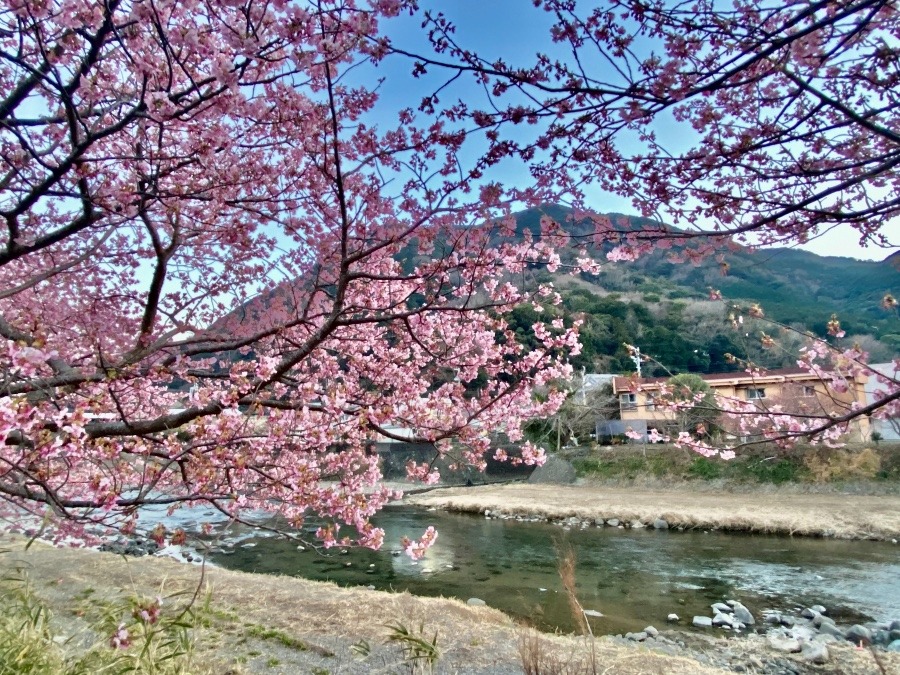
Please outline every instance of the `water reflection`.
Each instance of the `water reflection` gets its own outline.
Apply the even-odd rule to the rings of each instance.
[[[564,535],[577,555],[577,590],[584,608],[602,612],[604,617],[591,620],[596,631],[611,633],[642,629],[647,624],[664,625],[667,614],[673,611],[689,622],[694,613],[708,615],[710,603],[736,596],[756,612],[768,608],[785,610],[816,603],[825,604],[838,621],[866,619],[887,620],[900,617],[900,563],[897,546],[885,543],[855,542],[744,535],[642,531],[592,528],[568,532],[548,524],[490,520],[479,517],[422,511],[403,507],[384,510],[376,522],[387,531],[385,551],[354,550],[322,557],[309,550],[298,551],[295,543],[269,538],[251,538],[254,548],[235,548],[232,555],[212,555],[214,563],[248,571],[293,575],[351,585],[372,585],[379,589],[408,590],[414,594],[481,598],[491,605],[548,630],[573,628],[557,571],[556,541]],[[417,534],[434,524],[440,533],[436,544],[422,561],[415,562],[389,548],[403,536]]]

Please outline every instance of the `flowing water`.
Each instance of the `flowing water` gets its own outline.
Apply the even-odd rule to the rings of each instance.
[[[542,629],[569,631],[575,629],[557,570],[557,543],[564,539],[574,550],[577,561],[577,593],[584,608],[601,612],[604,617],[590,619],[596,634],[642,630],[648,624],[664,627],[668,613],[678,613],[684,626],[695,614],[710,615],[709,603],[733,598],[743,601],[758,617],[761,609],[794,610],[812,604],[824,604],[839,623],[900,618],[900,547],[891,543],[712,533],[596,528],[568,531],[556,525],[499,520],[394,506],[380,513],[375,522],[387,531],[383,551],[333,549],[326,557],[310,549],[298,550],[296,543],[265,536],[261,530],[245,530],[230,540],[225,552],[211,554],[210,560],[219,566],[253,572],[279,574],[435,596],[474,597]],[[392,549],[403,535],[418,536],[430,524],[439,530],[439,539],[423,560],[416,562]]]

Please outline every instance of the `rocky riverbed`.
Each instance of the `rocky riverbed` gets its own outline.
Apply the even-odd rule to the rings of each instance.
[[[900,494],[867,495],[847,494],[800,494],[777,490],[750,492],[734,492],[726,489],[698,492],[683,486],[666,489],[613,488],[605,486],[517,483],[504,485],[488,485],[469,488],[445,488],[414,495],[405,500],[409,504],[449,511],[483,514],[492,517],[537,522],[551,522],[570,528],[595,526],[676,528],[811,536],[844,539],[872,539],[898,543],[900,539]]]

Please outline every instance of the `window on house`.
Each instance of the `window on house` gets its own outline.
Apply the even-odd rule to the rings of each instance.
[[[745,393],[746,397],[746,400],[758,400],[763,399],[766,397],[764,388],[748,388]]]
[[[650,411],[651,412],[656,410],[656,406],[655,397],[653,394],[648,394],[645,406],[646,411]]]
[[[815,387],[811,386],[803,386],[802,391],[802,395],[805,397],[812,397],[816,396],[816,392]]]
[[[636,399],[636,394],[632,393],[621,393],[619,399],[620,397],[620,410],[633,410],[637,408]]]

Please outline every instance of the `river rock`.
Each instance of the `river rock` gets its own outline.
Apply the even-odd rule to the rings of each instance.
[[[713,611],[719,613],[728,614],[732,613],[732,607],[725,603],[718,602],[712,604],[711,607]]]
[[[711,617],[701,616],[694,616],[692,622],[694,626],[701,627],[709,627],[713,626]]]
[[[821,614],[817,614],[812,620],[813,625],[817,628],[819,628],[825,623],[830,623],[835,624],[834,620],[829,617],[825,616]]]
[[[891,642],[886,648],[887,651],[895,652],[900,653],[900,639]]]
[[[640,631],[642,632],[632,633],[633,632],[626,633],[625,638],[631,640],[641,642],[645,641],[648,637],[646,632]]]
[[[631,522],[631,525],[630,525],[632,529],[641,529],[645,527],[644,523],[638,520],[636,520]]]
[[[769,647],[776,651],[784,653],[796,653],[801,651],[800,643],[797,639],[777,634],[770,634],[767,639]]]
[[[569,462],[555,455],[549,455],[543,465],[535,468],[528,479],[528,483],[559,484],[570,484],[575,482],[576,478],[576,472],[574,466]]]
[[[845,639],[859,645],[869,645],[872,641],[871,631],[864,626],[857,624],[847,630],[844,634]]]
[[[139,557],[155,553],[161,548],[154,540],[135,537],[133,538],[120,538],[110,541],[105,542],[99,546],[99,550],[109,552],[115,553],[119,555]]]
[[[884,646],[890,643],[891,639],[890,632],[884,629],[880,629],[873,632],[872,640],[875,645],[879,645]]]
[[[680,619],[678,615],[674,613],[670,613],[667,617],[667,621],[672,622],[678,622]]]
[[[732,619],[730,615],[723,614],[718,611],[712,619],[712,625],[722,627],[731,627],[732,623]]]
[[[800,648],[801,658],[811,663],[820,665],[826,663],[829,658],[828,648],[823,644],[815,642],[805,642]]]
[[[479,598],[473,597],[468,599],[466,604],[470,606],[485,606],[486,602]]]
[[[736,603],[732,605],[734,616],[738,621],[748,625],[754,625],[755,620],[751,612],[741,603]]]
[[[816,604],[818,605],[812,605],[810,608],[812,611],[822,615],[827,614],[827,610],[824,606],[820,605]]]
[[[659,631],[653,626],[651,625],[647,627],[642,631],[652,638],[656,638],[659,634]]]
[[[654,529],[661,530],[665,530],[669,529],[669,525],[667,521],[661,518],[654,519],[653,525]]]
[[[806,625],[798,625],[792,628],[789,632],[789,636],[802,640],[811,640],[818,634],[815,628],[808,624]]]
[[[817,612],[815,612],[811,607],[806,607],[800,613],[800,617],[812,620],[816,616]]]
[[[888,627],[890,631],[899,630],[900,630],[900,620],[892,620]]]
[[[820,633],[826,635],[830,635],[839,638],[844,638],[844,632],[832,622],[823,622],[819,628]]]
[[[606,520],[606,524],[612,527],[617,527],[620,525],[620,521],[621,520],[614,518]]]

